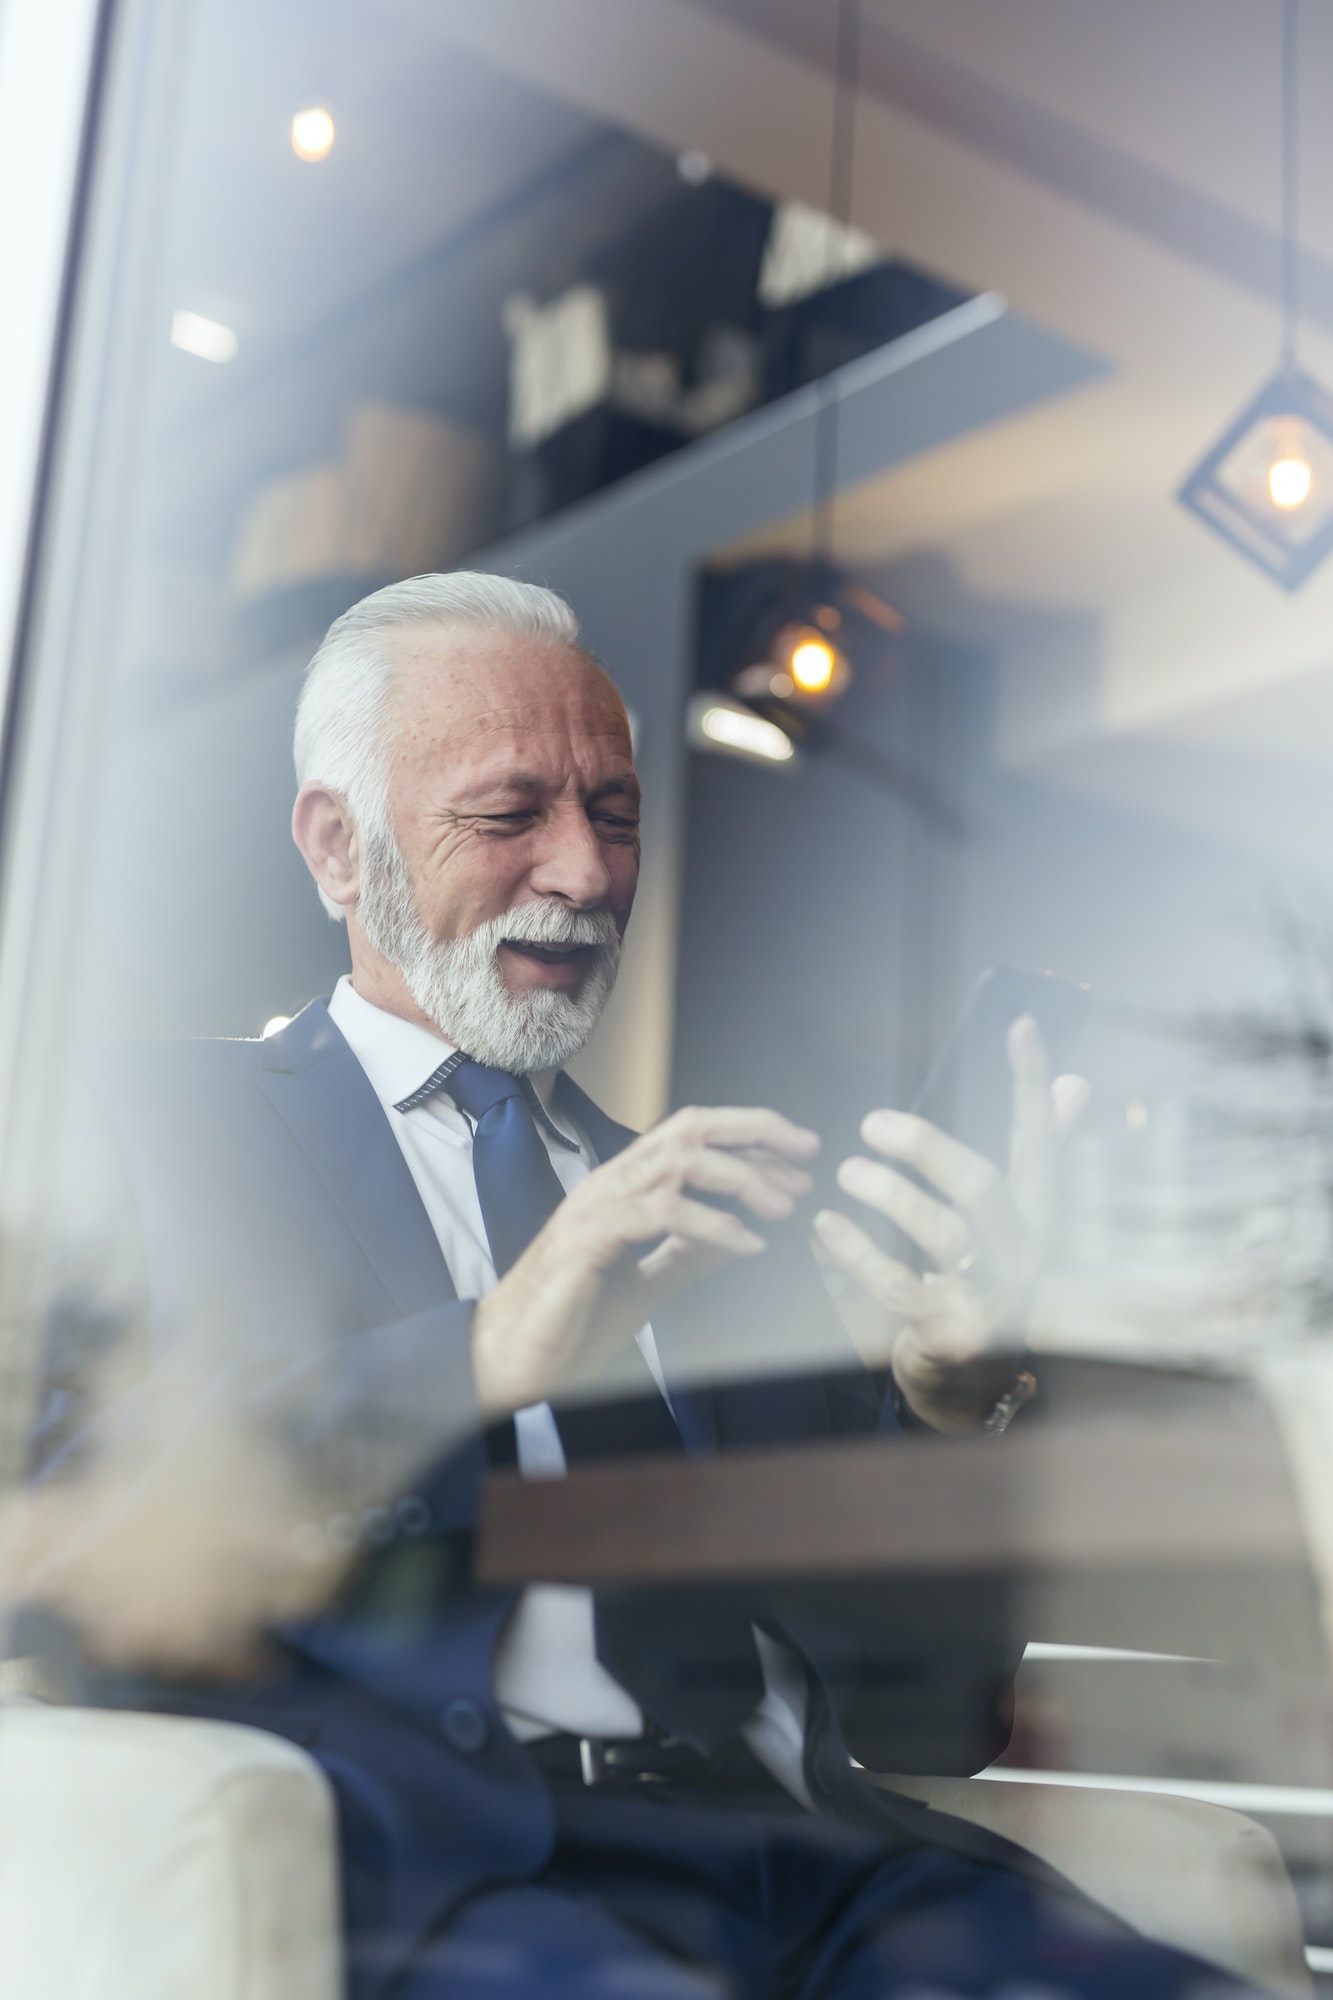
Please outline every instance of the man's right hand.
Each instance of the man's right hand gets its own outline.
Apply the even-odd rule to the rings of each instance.
[[[819,1137],[770,1109],[688,1108],[668,1118],[580,1182],[474,1314],[472,1337],[474,1375],[482,1411],[489,1420],[548,1398],[559,1388],[590,1379],[606,1367],[671,1295],[729,1261],[762,1252],[766,1241],[736,1215],[694,1198],[701,1193],[731,1198],[764,1222],[784,1221],[813,1183],[798,1163],[814,1158]]]

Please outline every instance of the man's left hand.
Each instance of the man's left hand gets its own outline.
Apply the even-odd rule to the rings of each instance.
[[[883,1161],[855,1155],[839,1165],[839,1188],[893,1222],[925,1252],[935,1269],[922,1276],[884,1252],[858,1224],[837,1211],[825,1210],[815,1218],[815,1232],[828,1255],[893,1315],[889,1356],[898,1388],[914,1413],[936,1430],[960,1433],[977,1428],[1011,1385],[1051,1223],[1054,1171],[1059,1145],[1086,1103],[1088,1086],[1074,1075],[1050,1080],[1047,1056],[1034,1021],[1025,1016],[1009,1030],[1008,1053],[1015,1080],[1009,1173],[917,1116],[889,1110],[871,1111],[861,1123],[861,1137],[879,1156],[909,1166],[937,1195]]]

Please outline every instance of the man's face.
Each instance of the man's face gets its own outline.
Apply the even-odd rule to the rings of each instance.
[[[639,793],[624,710],[610,682],[582,656],[555,642],[427,626],[402,633],[388,720],[390,808],[421,924],[436,944],[461,938],[527,903],[556,904],[572,912],[605,912],[622,935],[632,907],[639,866]],[[578,999],[595,953],[588,945],[539,945],[519,940],[501,943],[496,959],[506,990],[516,995],[541,989]]]

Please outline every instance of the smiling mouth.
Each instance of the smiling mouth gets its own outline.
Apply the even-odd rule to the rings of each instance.
[[[581,961],[594,950],[595,946],[574,944],[570,945],[540,943],[533,941],[506,938],[502,941],[503,947],[546,964],[562,964]]]

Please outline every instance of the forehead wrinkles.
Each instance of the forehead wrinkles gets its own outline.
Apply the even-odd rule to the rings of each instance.
[[[615,685],[595,661],[555,642],[511,640],[504,636],[427,627],[400,640],[388,697],[388,755],[390,766],[406,774],[427,763],[443,776],[483,762],[499,775],[509,745],[528,767],[541,764],[545,752],[562,764],[571,748],[577,757],[580,742],[615,746],[632,770],[632,753],[627,716]]]
[[[429,628],[399,641],[391,656],[387,699],[391,718],[428,713],[452,716],[467,726],[494,727],[496,716],[522,727],[527,709],[556,709],[582,722],[596,716],[604,726],[626,727],[625,710],[617,689],[600,665],[586,655],[553,641]]]

